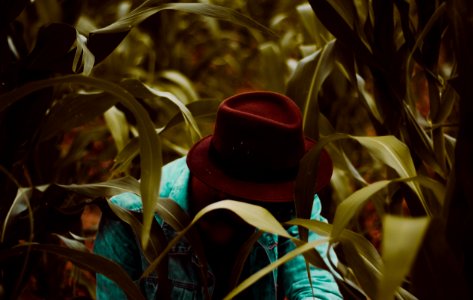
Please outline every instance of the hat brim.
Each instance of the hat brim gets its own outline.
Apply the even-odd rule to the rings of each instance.
[[[232,177],[225,173],[221,169],[209,156],[209,151],[212,135],[202,139],[191,148],[187,156],[187,163],[192,175],[196,177],[201,181],[210,186],[229,195],[244,199],[265,202],[290,202],[294,200],[294,184],[295,178],[289,180],[269,182],[258,182],[248,181]],[[330,157],[326,151],[322,149],[317,172],[317,177],[315,185],[315,192],[317,193],[330,182],[333,167]],[[315,145],[315,141],[305,138],[305,150],[306,152]]]

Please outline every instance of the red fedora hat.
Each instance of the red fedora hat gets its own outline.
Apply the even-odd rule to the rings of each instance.
[[[250,200],[269,202],[288,202],[294,200],[294,181],[298,171],[300,158],[316,143],[304,136],[302,126],[302,118],[299,108],[291,99],[284,95],[272,92],[262,91],[254,91],[235,95],[224,100],[219,107],[217,114],[213,135],[203,138],[191,148],[187,156],[187,163],[192,175],[213,188],[233,196]],[[316,193],[329,183],[332,173],[332,162],[327,152],[323,151],[321,155],[315,188]]]

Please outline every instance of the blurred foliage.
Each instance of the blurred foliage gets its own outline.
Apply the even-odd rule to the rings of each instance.
[[[468,0],[411,0],[211,1],[191,3],[156,1],[5,0],[0,2],[0,214],[2,225],[0,257],[0,299],[27,297],[50,298],[94,298],[94,272],[101,272],[117,281],[133,300],[141,297],[138,289],[119,266],[89,252],[94,229],[84,227],[83,212],[101,208],[101,213],[126,221],[148,246],[145,254],[152,263],[148,271],[167,272],[161,261],[174,241],[164,241],[151,220],[155,211],[182,235],[187,234],[200,256],[198,240],[191,228],[202,215],[216,209],[229,209],[260,230],[286,235],[279,224],[267,211],[228,200],[205,209],[192,221],[170,201],[156,198],[161,165],[185,154],[194,141],[210,133],[218,104],[226,97],[245,90],[264,89],[286,93],[302,108],[305,132],[319,142],[303,159],[296,183],[297,218],[288,223],[299,226],[302,237],[295,252],[235,285],[234,295],[300,251],[310,263],[337,273],[345,298],[398,299],[465,299],[470,297],[473,275],[469,268],[472,250],[471,140],[472,88],[468,81],[472,78],[473,8]],[[330,188],[319,194],[331,225],[308,220],[316,168],[322,147],[330,153],[335,167]],[[109,204],[105,199],[126,190],[143,195],[144,214],[142,219]],[[307,229],[320,233],[339,255],[338,266],[327,265],[304,239]],[[242,251],[239,264],[258,236],[254,236]],[[232,278],[239,278],[238,265]]]

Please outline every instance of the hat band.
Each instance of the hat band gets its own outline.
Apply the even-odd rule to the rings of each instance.
[[[257,162],[250,165],[247,163],[237,159],[226,158],[221,155],[214,146],[211,142],[208,153],[210,161],[211,160],[223,170],[227,175],[239,180],[257,182],[257,183],[280,182],[284,182],[296,179],[299,167],[297,164],[296,166],[282,169],[274,169],[266,168],[263,166],[257,166]],[[274,162],[274,165],[278,166],[278,162]]]

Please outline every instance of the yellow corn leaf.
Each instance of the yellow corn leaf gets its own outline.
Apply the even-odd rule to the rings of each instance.
[[[403,178],[415,177],[417,173],[408,148],[405,144],[393,136],[360,137],[352,136],[352,137],[369,150],[372,155],[392,168]],[[419,198],[427,214],[430,214],[430,210],[426,202],[417,182],[407,182],[407,184],[416,194]]]
[[[429,217],[409,218],[388,215],[384,217],[383,224],[382,256],[384,264],[379,290],[378,299],[393,299],[394,294],[408,274],[414,261],[420,247],[429,223]]]
[[[230,210],[249,224],[263,231],[282,236],[290,239],[294,239],[284,228],[271,214],[269,211],[262,207],[255,205],[233,200],[223,200],[209,205],[199,211],[189,225],[177,234],[175,238],[169,242],[167,246],[156,260],[152,262],[142,275],[142,277],[145,277],[155,270],[170,249],[181,239],[182,239],[198,220],[208,213],[215,210],[222,209]]]

